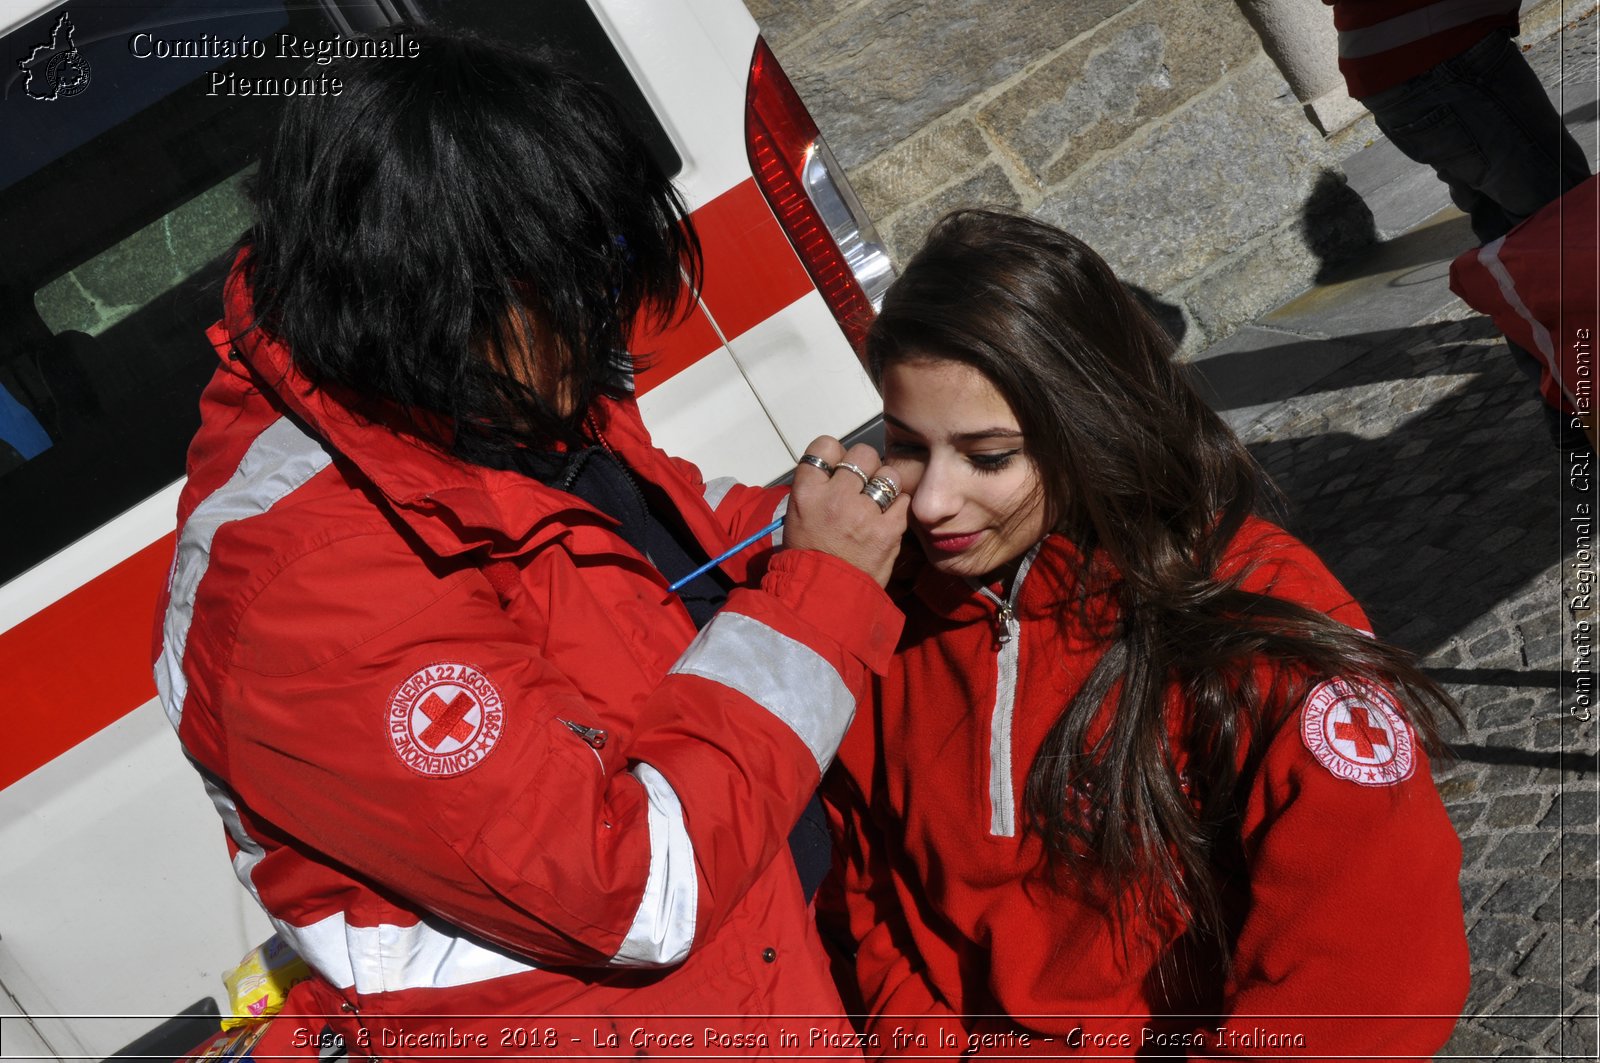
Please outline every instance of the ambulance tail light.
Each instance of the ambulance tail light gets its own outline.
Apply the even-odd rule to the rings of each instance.
[[[758,38],[747,87],[746,130],[747,148],[756,182],[813,282],[853,347],[859,352],[872,319],[894,275],[889,256],[815,124],[765,41]]]

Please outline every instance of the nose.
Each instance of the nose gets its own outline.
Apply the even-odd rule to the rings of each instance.
[[[958,513],[961,507],[961,497],[957,483],[948,464],[935,457],[919,467],[916,474],[906,486],[911,493],[911,517],[925,528],[936,528]]]

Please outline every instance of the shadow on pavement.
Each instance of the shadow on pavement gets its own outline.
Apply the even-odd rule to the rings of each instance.
[[[1298,382],[1306,376],[1301,367],[1324,360],[1330,355],[1352,349],[1401,351],[1429,340],[1433,326],[1410,326],[1329,339],[1298,338],[1266,348],[1235,351],[1188,363],[1203,394],[1219,412],[1281,401],[1298,394],[1312,394],[1348,386],[1338,370],[1304,388]],[[1417,362],[1401,357],[1379,360],[1368,370],[1373,379],[1405,380],[1421,375],[1443,375],[1470,371],[1445,359],[1420,369]],[[1464,339],[1475,340],[1499,336],[1489,318],[1475,317],[1459,324]],[[1284,373],[1293,368],[1293,379]]]
[[[1469,686],[1484,686],[1514,688],[1560,689],[1563,673],[1557,669],[1539,669],[1523,671],[1506,668],[1431,668],[1427,670],[1431,677],[1442,683]]]
[[[1284,525],[1311,545],[1365,608],[1380,635],[1424,656],[1438,650],[1530,584],[1559,560],[1559,454],[1548,438],[1539,401],[1502,344],[1481,342],[1495,333],[1487,321],[1473,318],[1342,340],[1374,348],[1315,384],[1315,401],[1289,405],[1248,448],[1280,487],[1286,503]],[[1559,659],[1559,621],[1553,606],[1518,623],[1522,662],[1542,678]],[[1252,352],[1227,370],[1248,375],[1251,364],[1284,356],[1303,343]],[[1528,673],[1508,670],[1461,677],[1467,682],[1516,677],[1519,684],[1529,682]],[[1250,396],[1263,403],[1284,396]]]
[[[1350,186],[1348,178],[1341,172],[1325,169],[1319,175],[1301,208],[1301,228],[1307,247],[1321,264],[1315,282],[1322,284],[1357,260],[1364,261],[1371,257],[1370,251],[1379,241],[1374,214],[1362,196]]]
[[[1466,215],[1458,215],[1434,225],[1413,229],[1386,241],[1374,242],[1370,252],[1357,259],[1325,261],[1315,278],[1318,285],[1336,284],[1362,277],[1416,266],[1450,262],[1458,253],[1479,246]]]
[[[1569,109],[1563,113],[1564,122],[1570,127],[1593,121],[1600,117],[1600,100],[1590,100],[1590,101]]]
[[[1559,770],[1572,764],[1574,756],[1560,751],[1537,752],[1513,747],[1452,743],[1447,746],[1449,753],[1459,760],[1488,764],[1524,766]]]

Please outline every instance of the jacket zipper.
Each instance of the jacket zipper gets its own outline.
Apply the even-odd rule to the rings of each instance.
[[[1021,624],[1016,614],[1016,605],[1024,579],[1040,547],[1036,544],[1023,558],[1006,599],[1002,599],[986,586],[976,586],[977,591],[996,605],[995,629],[998,658],[996,689],[990,724],[989,762],[990,835],[1000,837],[1016,837],[1016,811],[1013,790],[1013,728],[1020,647]]]
[[[606,730],[588,727],[569,720],[559,720],[594,750],[604,749],[608,736]]]
[[[585,419],[585,426],[591,430],[597,443],[604,449],[617,466],[648,523],[648,504],[642,491],[635,480],[631,471],[623,460],[617,454],[599,427],[598,423],[591,412]],[[640,552],[654,568],[656,563],[647,550],[641,549]]]

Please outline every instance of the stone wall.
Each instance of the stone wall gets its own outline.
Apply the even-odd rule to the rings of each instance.
[[[1326,140],[1312,123],[1234,0],[946,0],[746,0],[768,40],[813,114],[898,262],[903,262],[936,217],[956,206],[995,205],[1024,210],[1084,237],[1127,280],[1159,296],[1171,323],[1181,318],[1185,350],[1199,350],[1309,287],[1320,270],[1374,240],[1371,212],[1346,186],[1338,163],[1374,136],[1369,117]]]

